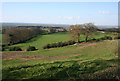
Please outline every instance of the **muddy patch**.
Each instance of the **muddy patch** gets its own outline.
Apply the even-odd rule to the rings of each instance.
[[[22,57],[20,58],[24,60],[33,59],[45,59],[49,60],[56,59],[63,59],[76,56],[80,56],[78,55],[72,55],[68,56],[56,56],[52,57],[44,56],[30,56]]]
[[[17,58],[21,56],[20,54],[15,54],[7,53],[3,53],[2,55],[2,59],[5,60],[9,60]]]

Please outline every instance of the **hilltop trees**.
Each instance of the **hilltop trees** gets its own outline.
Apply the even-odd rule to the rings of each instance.
[[[54,28],[50,28],[50,33],[55,33],[56,31],[56,29]]]
[[[4,34],[3,43],[4,41],[6,45],[10,44],[10,45],[21,42],[25,42],[25,41],[30,39],[36,36],[41,33],[42,33],[42,30],[39,28],[9,28],[7,29],[6,29]]]
[[[82,34],[83,30],[82,25],[71,25],[69,29],[69,31],[72,35],[72,37],[77,39],[78,43],[80,42],[80,35]]]
[[[84,34],[85,36],[85,42],[87,42],[89,36],[95,33],[97,30],[96,26],[92,23],[85,23],[87,24],[79,25],[72,25],[69,27],[69,31],[72,35],[72,37],[77,39],[78,43],[80,42],[80,38],[81,34]]]
[[[87,23],[83,25],[84,30],[83,33],[85,36],[85,42],[87,42],[89,36],[95,33],[96,33],[97,29],[95,25],[92,23]]]

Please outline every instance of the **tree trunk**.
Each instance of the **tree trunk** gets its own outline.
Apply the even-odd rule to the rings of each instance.
[[[88,36],[88,32],[86,35],[85,42],[87,42]]]
[[[76,39],[78,39],[78,43],[80,43],[80,34],[78,34],[78,38]]]

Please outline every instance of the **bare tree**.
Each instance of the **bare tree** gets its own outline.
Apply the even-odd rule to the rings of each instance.
[[[79,44],[80,40],[80,35],[81,35],[83,30],[82,29],[82,25],[72,25],[69,27],[69,31],[72,35],[72,37],[76,38]]]
[[[95,33],[96,33],[97,29],[97,27],[92,23],[87,23],[83,25],[84,31],[83,32],[85,36],[85,42],[87,42],[89,36]]]

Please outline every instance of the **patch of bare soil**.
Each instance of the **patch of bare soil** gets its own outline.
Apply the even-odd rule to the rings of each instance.
[[[96,45],[96,43],[89,43],[83,46],[79,47],[81,49],[87,47]]]
[[[3,53],[2,55],[2,59],[5,60],[9,60],[14,59],[21,56],[20,54],[13,54],[7,53]]]
[[[62,59],[70,57],[79,56],[77,55],[72,55],[68,56],[56,56],[52,57],[42,56],[30,56],[22,57],[21,59],[25,60],[32,59],[49,59],[47,60],[56,59]]]

